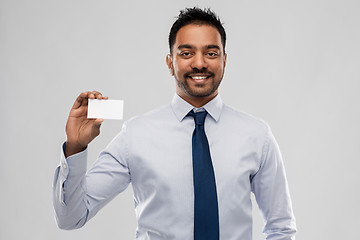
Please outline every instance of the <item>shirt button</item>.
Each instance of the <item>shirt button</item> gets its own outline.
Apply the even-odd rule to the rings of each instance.
[[[66,164],[65,164],[63,164],[63,168],[65,168],[66,170],[67,166]]]

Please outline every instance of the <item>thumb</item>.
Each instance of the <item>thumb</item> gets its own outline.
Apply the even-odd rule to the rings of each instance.
[[[103,119],[96,119],[93,124],[92,127],[92,132],[91,134],[93,138],[94,138],[100,134],[100,128],[103,121]]]
[[[96,119],[94,123],[94,124],[96,127],[100,127],[104,120],[105,119]]]

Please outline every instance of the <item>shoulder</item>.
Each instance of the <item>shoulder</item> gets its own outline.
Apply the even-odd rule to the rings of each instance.
[[[228,105],[224,104],[223,107],[221,117],[221,121],[222,121],[227,124],[231,125],[236,128],[240,128],[244,130],[249,131],[254,133],[263,134],[267,135],[270,130],[270,128],[268,124],[263,119],[256,117],[251,114],[234,108]]]

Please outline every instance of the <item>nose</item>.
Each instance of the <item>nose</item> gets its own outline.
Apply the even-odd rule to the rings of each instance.
[[[191,68],[195,68],[200,69],[206,68],[208,67],[207,64],[205,56],[202,55],[204,54],[197,54],[192,58],[191,67]]]

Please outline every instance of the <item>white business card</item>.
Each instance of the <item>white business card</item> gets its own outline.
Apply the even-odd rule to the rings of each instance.
[[[105,100],[93,99],[89,99],[88,104],[88,113],[87,117],[90,118],[112,119],[118,120],[122,120],[123,116],[123,105],[124,101],[122,100]]]

